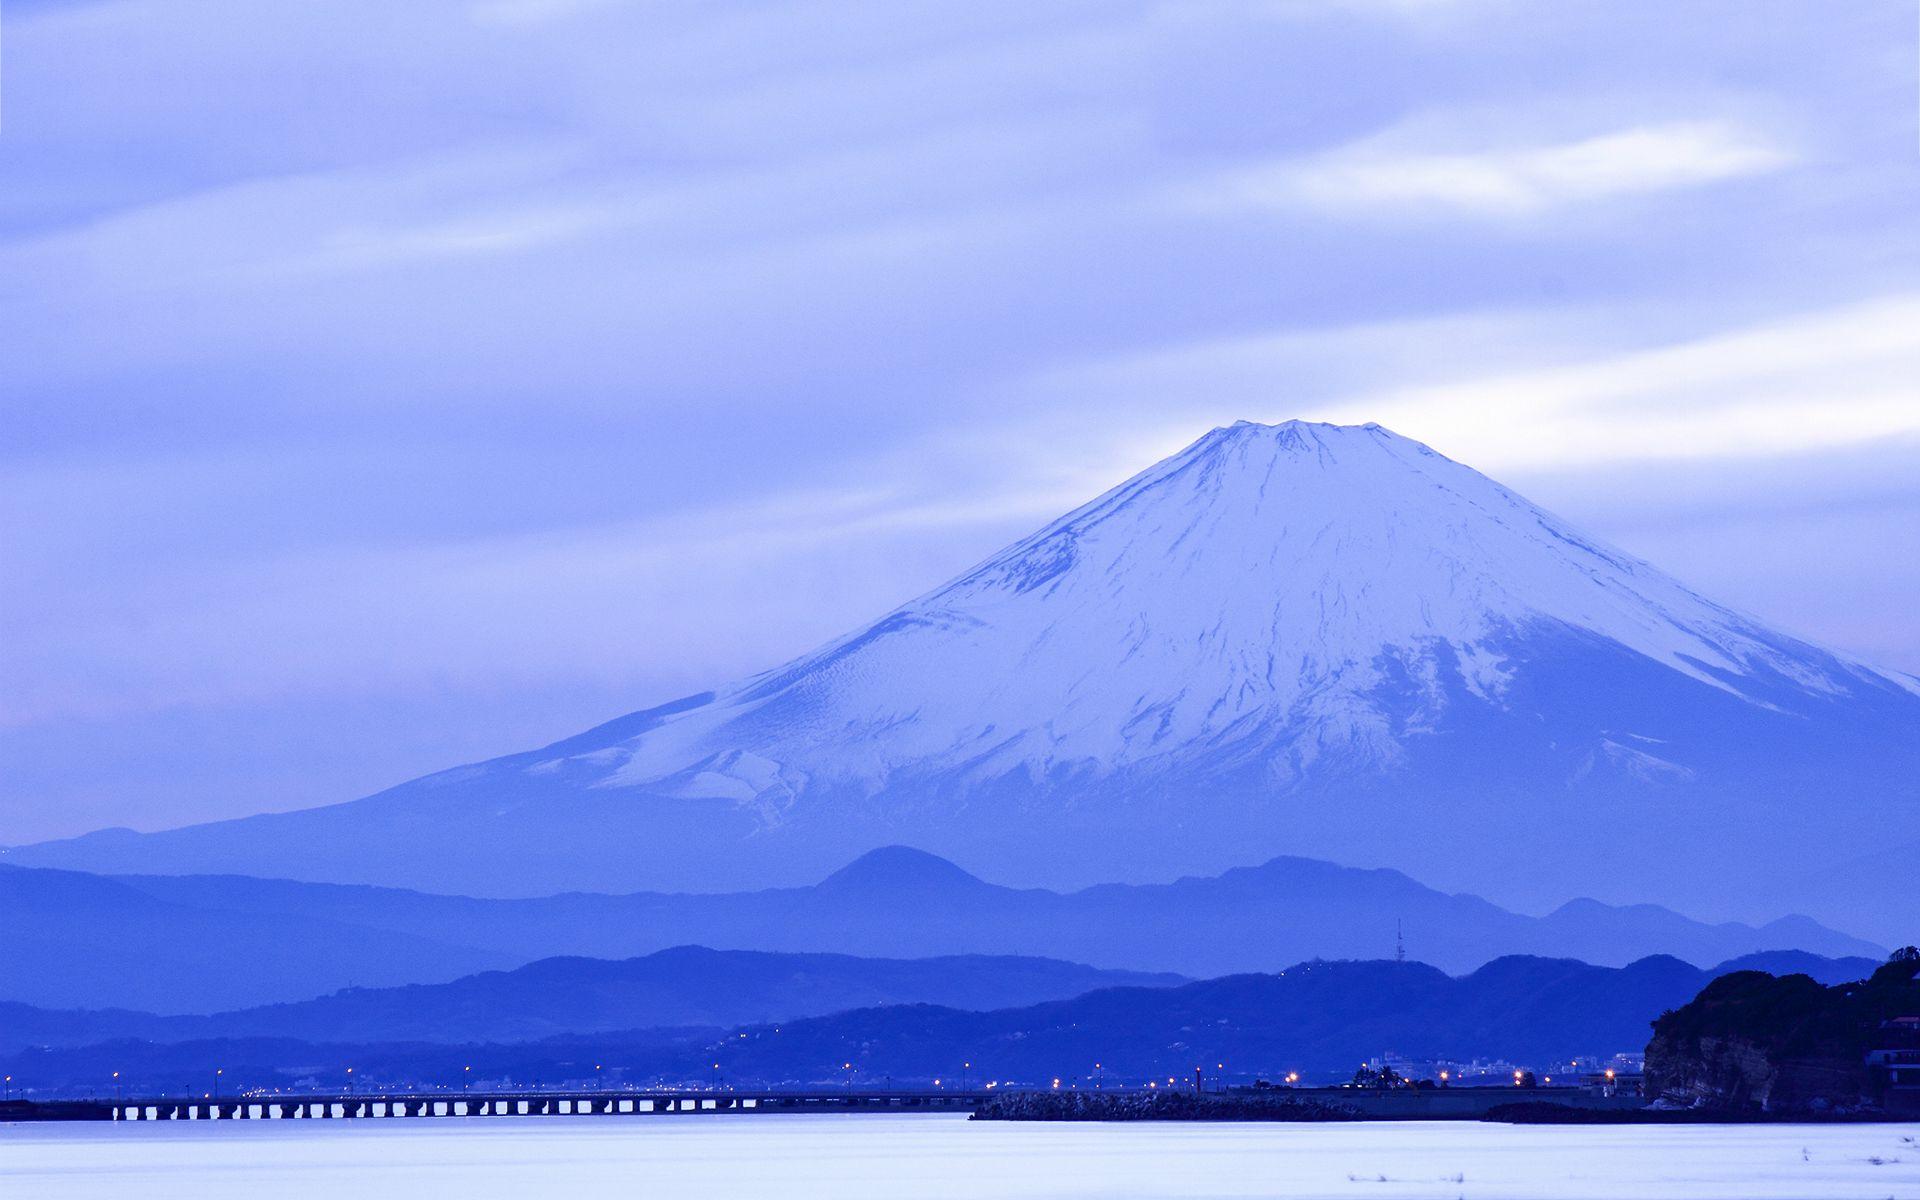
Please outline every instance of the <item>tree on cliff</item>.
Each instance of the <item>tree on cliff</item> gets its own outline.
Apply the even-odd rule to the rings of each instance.
[[[1686,1005],[1656,1019],[1647,1052],[1647,1091],[1668,1101],[1715,1108],[1772,1112],[1810,1112],[1853,1109],[1873,1101],[1865,1057],[1884,1023],[1898,1017],[1920,1016],[1920,950],[1909,947],[1897,952],[1866,981],[1824,987],[1805,975],[1777,977],[1758,971],[1736,972],[1714,980]]]

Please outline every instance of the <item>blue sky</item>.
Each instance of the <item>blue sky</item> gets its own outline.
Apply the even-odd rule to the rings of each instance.
[[[524,747],[775,662],[909,597],[1216,424],[1240,418],[1378,420],[1488,472],[1732,605],[1889,666],[1920,669],[1920,197],[1913,6],[1906,0],[1647,3],[1495,0],[770,4],[534,0],[8,0],[0,139],[0,843],[123,824],[141,828],[346,799],[431,769]]]

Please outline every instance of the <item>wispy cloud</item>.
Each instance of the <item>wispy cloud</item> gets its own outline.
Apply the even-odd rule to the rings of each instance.
[[[511,26],[535,25],[568,19],[611,7],[621,0],[479,0],[470,10],[475,21]]]
[[[374,754],[379,737],[438,766],[765,665],[877,612],[1224,420],[1304,415],[1384,421],[1500,476],[1610,462],[1660,478],[1898,432],[1913,424],[1916,309],[1902,300],[1816,310],[1912,287],[1920,245],[1911,216],[1912,140],[1893,96],[1907,83],[1908,15],[1869,4],[1845,20],[1787,5],[1727,36],[1742,3],[1517,4],[1509,0],[1253,0],[1034,5],[492,0],[30,4],[11,2],[7,139],[0,149],[0,540],[4,717],[45,734],[45,773],[23,778],[0,726],[0,793],[29,796],[51,833],[74,795],[99,794],[102,816],[165,823],[153,763],[99,745],[169,743],[179,728],[142,713],[244,710],[300,748],[328,735]],[[319,796],[309,755],[288,752],[283,771],[196,803],[249,812],[262,794]],[[469,712],[519,693],[574,696],[564,722],[537,702],[475,741]],[[1831,553],[1825,530],[1774,547],[1792,584]],[[368,717],[372,704],[444,694],[438,723]],[[1863,608],[1828,595],[1835,630]],[[183,759],[182,795],[208,777]]]
[[[1147,461],[1178,448],[1197,426],[1244,417],[1273,420],[1299,416],[1347,422],[1378,421],[1487,471],[1797,454],[1920,433],[1920,293],[1901,294],[1654,339],[1634,330],[1629,314],[1603,308],[1557,312],[1510,311],[1382,322],[1212,340],[1052,369],[1026,381],[1018,392],[1042,412],[1053,406],[1042,397],[1098,393],[1109,407],[1108,443],[1125,462]]]
[[[1552,207],[1693,187],[1779,169],[1795,161],[1790,150],[1749,130],[1721,121],[1686,121],[1630,127],[1572,141],[1445,151],[1428,150],[1409,145],[1404,135],[1387,135],[1323,155],[1231,173],[1185,193],[1190,203],[1218,207],[1310,207],[1339,212],[1440,210],[1495,217],[1533,214]]]
[[[1613,461],[1699,459],[1803,453],[1920,432],[1920,295],[1901,295],[1794,316],[1667,345],[1543,368],[1469,378],[1440,386],[1394,389],[1348,398],[1329,407],[1342,416],[1381,420],[1487,466],[1581,465]]]

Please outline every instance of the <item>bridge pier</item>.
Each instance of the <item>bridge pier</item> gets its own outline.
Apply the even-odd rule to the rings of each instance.
[[[597,1091],[579,1093],[394,1095],[242,1097],[228,1100],[147,1098],[13,1103],[8,1106],[5,1119],[26,1121],[327,1120],[534,1116],[616,1116],[806,1112],[853,1112],[878,1110],[953,1111],[973,1108],[979,1097],[947,1093],[767,1092],[749,1094],[704,1092],[608,1093]]]

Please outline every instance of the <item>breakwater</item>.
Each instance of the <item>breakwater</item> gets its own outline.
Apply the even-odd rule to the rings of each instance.
[[[993,1096],[975,1110],[974,1119],[1028,1121],[1238,1121],[1479,1120],[1515,1102],[1516,1088],[1428,1088],[1295,1088],[1196,1094],[1182,1091],[1120,1092],[1054,1091],[1010,1092]],[[1531,1089],[1528,1098],[1566,1111],[1627,1113],[1643,1107],[1640,1097],[1571,1089]]]

